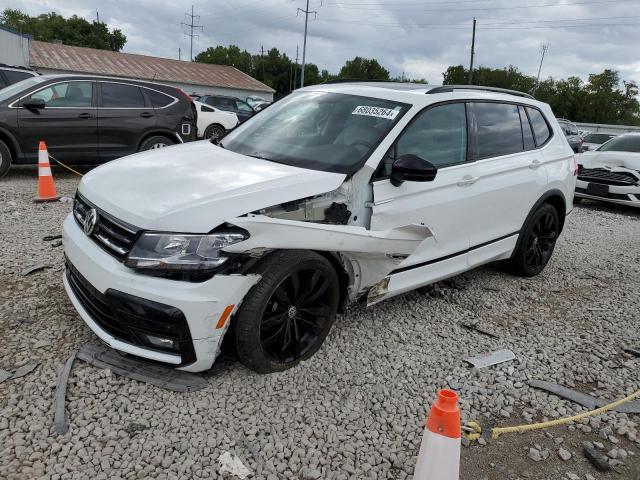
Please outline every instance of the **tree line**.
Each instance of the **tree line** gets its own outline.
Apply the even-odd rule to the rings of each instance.
[[[119,51],[123,48],[126,42],[126,36],[118,29],[109,30],[108,26],[103,22],[90,22],[76,15],[66,18],[53,12],[32,16],[15,9],[7,8],[0,15],[0,24],[22,33],[30,35],[36,40],[51,42],[60,41],[67,45],[93,48],[106,50]]]
[[[580,122],[640,125],[640,104],[638,100],[639,87],[635,82],[622,80],[619,72],[609,69],[589,75],[586,82],[575,76],[564,79],[546,78],[539,82],[532,76],[520,72],[516,67],[492,68],[480,66],[473,71],[473,84],[511,89],[532,93],[538,99],[550,104],[557,116]],[[90,22],[75,15],[67,18],[53,12],[32,16],[15,9],[7,8],[0,15],[0,23],[42,41],[61,41],[65,44],[107,50],[120,51],[126,43],[126,36],[118,29],[110,30],[104,22]],[[300,64],[276,48],[271,48],[263,54],[253,54],[234,45],[218,46],[208,48],[197,55],[194,61],[233,66],[273,88],[276,92],[275,97],[279,98],[289,93],[300,85]],[[390,72],[376,60],[356,56],[344,64],[336,74],[311,63],[305,64],[305,85],[312,85],[339,79],[402,81],[429,83],[425,80],[391,76]],[[449,66],[443,74],[442,84],[468,84],[469,72],[463,65]]]

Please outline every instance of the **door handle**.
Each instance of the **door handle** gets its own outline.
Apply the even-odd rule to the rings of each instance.
[[[459,186],[468,186],[473,184],[479,180],[479,177],[474,177],[469,175],[465,175],[462,179],[463,180],[458,181],[457,184]]]
[[[153,114],[149,112],[142,112],[140,115],[140,117],[144,118],[148,118],[153,117]]]
[[[540,167],[542,163],[538,160],[534,160],[530,163],[529,168],[532,169],[536,169]]]
[[[78,118],[83,119],[90,119],[94,117],[89,113],[82,113],[78,115]]]

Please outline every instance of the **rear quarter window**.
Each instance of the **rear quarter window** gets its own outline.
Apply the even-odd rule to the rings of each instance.
[[[536,143],[538,147],[546,143],[551,136],[551,133],[548,125],[545,119],[540,111],[534,108],[526,107],[526,110],[529,116],[533,130]]]
[[[174,97],[168,95],[158,91],[144,88],[144,90],[151,103],[154,108],[163,108],[168,106],[175,101]]]
[[[11,70],[4,70],[3,72],[7,79],[9,84],[12,84],[34,76],[30,73]]]

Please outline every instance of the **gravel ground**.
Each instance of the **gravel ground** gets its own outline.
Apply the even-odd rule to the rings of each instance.
[[[208,388],[194,393],[178,394],[120,377],[77,361],[69,381],[66,406],[71,427],[67,435],[54,435],[52,401],[58,372],[70,352],[82,343],[99,341],[75,313],[62,288],[62,249],[53,247],[41,237],[57,233],[71,205],[62,203],[34,204],[35,169],[15,168],[0,184],[0,366],[8,370],[32,360],[40,364],[30,375],[0,383],[0,479],[232,478],[219,473],[218,456],[227,451],[238,456],[253,473],[253,478],[402,479],[411,478],[426,413],[437,389],[446,386],[459,390],[464,420],[492,421],[503,427],[581,412],[582,407],[528,387],[531,378],[557,382],[610,400],[640,389],[640,360],[621,352],[624,345],[640,345],[638,326],[640,297],[640,212],[585,201],[570,218],[551,262],[542,276],[527,280],[514,278],[492,265],[370,308],[356,306],[340,316],[322,349],[311,360],[285,373],[262,376],[247,370],[230,354],[224,354],[207,374]],[[476,443],[462,449],[462,479],[543,479],[640,478],[638,416],[615,413],[548,431],[506,436],[482,446]],[[462,357],[500,348],[512,348],[518,359],[482,370],[469,369]],[[581,455],[581,442],[591,440],[621,473],[599,474]],[[54,169],[57,188],[62,195],[73,196],[78,178]],[[499,336],[499,340],[459,327],[460,322],[475,322]],[[24,277],[20,274],[25,268],[43,263],[51,267]]]

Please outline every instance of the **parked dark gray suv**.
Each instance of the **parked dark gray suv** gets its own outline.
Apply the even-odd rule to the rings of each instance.
[[[570,121],[562,118],[557,118],[558,122],[562,129],[569,144],[575,153],[582,153],[583,149],[582,147],[583,141],[578,130],[577,126]]]
[[[196,132],[196,112],[190,97],[177,88],[153,83],[106,77],[77,75],[44,75],[27,79],[0,90],[0,176],[5,175],[11,164],[36,163],[39,141],[44,139],[51,155],[64,162],[75,164],[98,164],[136,152],[194,140]]]

